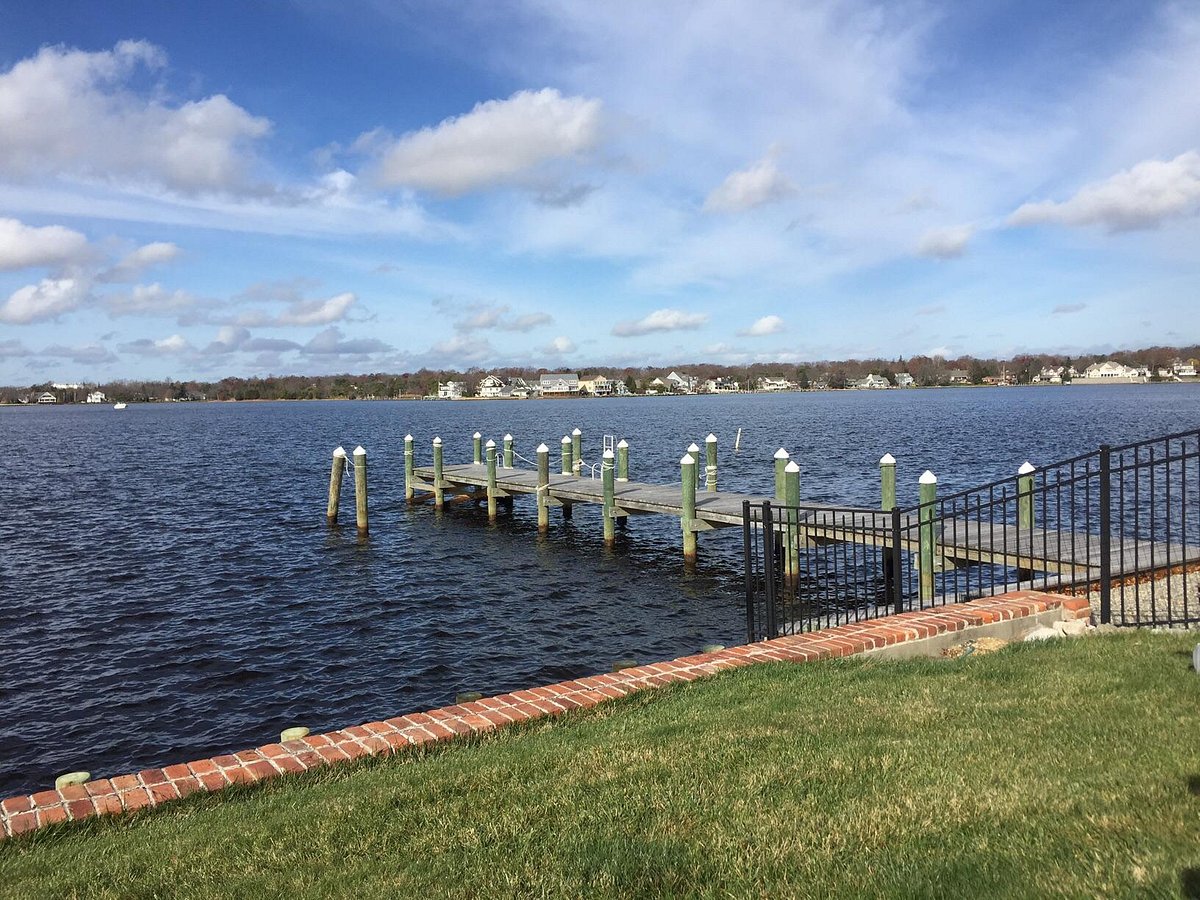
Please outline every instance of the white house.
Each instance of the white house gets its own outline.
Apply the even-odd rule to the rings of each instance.
[[[465,388],[465,382],[449,381],[445,383],[439,383],[438,388],[438,397],[441,399],[462,399]]]
[[[906,372],[896,373],[896,386],[902,388],[911,387],[915,385],[915,380],[911,374]]]
[[[1073,383],[1140,383],[1146,380],[1145,370],[1137,367],[1127,366],[1108,360],[1089,365],[1079,376],[1073,379]]]
[[[556,373],[540,375],[539,383],[542,396],[567,396],[577,394],[581,391],[578,373]]]
[[[508,386],[502,378],[493,374],[489,374],[480,380],[477,389],[477,395],[482,398],[497,398],[505,396],[505,390]]]
[[[592,378],[579,380],[579,392],[586,393],[595,396],[610,396],[614,391],[614,383],[602,375],[598,375]]]
[[[792,390],[794,387],[793,383],[784,378],[777,378],[763,377],[759,379],[759,390],[770,392]]]
[[[88,393],[85,402],[89,404],[99,404],[107,402],[107,397],[102,391],[97,390]]]
[[[1181,360],[1175,360],[1172,364],[1172,372],[1177,377],[1195,377],[1197,373],[1195,364],[1191,362],[1184,362]]]
[[[862,379],[851,383],[851,387],[866,389],[886,389],[892,386],[886,377],[872,373]]]
[[[56,404],[59,400],[53,393],[45,392],[39,395],[36,402],[39,404]]]
[[[517,377],[513,377],[504,389],[502,396],[505,396],[517,399],[527,399],[538,390],[535,386],[530,386],[523,378]]]
[[[698,379],[694,376],[683,373],[679,373],[672,371],[666,376],[665,380],[670,387],[672,391],[684,393],[694,393],[698,385]]]
[[[707,379],[703,386],[703,390],[709,393],[730,393],[739,391],[739,383],[735,380],[723,377]]]

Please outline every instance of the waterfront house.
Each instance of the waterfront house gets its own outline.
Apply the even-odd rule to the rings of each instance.
[[[710,393],[731,393],[739,391],[739,383],[733,379],[722,377],[708,379],[703,386],[704,391]]]
[[[445,383],[439,383],[438,388],[438,395],[439,399],[462,399],[465,391],[465,383],[458,381],[449,381]]]
[[[484,398],[497,398],[505,396],[505,390],[508,386],[504,379],[494,374],[489,374],[479,381],[476,392],[479,397]]]
[[[579,392],[597,396],[610,396],[614,391],[614,382],[601,375],[597,375],[592,378],[579,380]]]
[[[952,369],[947,371],[946,376],[950,385],[966,385],[971,382],[969,370],[957,369]]]
[[[1104,383],[1108,384],[1123,383],[1141,383],[1147,380],[1148,371],[1143,367],[1126,366],[1114,361],[1106,360],[1089,366],[1072,382],[1089,384]]]
[[[896,373],[896,386],[901,388],[912,387],[915,385],[915,380],[911,374],[907,372]]]
[[[792,390],[795,387],[793,383],[783,378],[763,377],[759,379],[759,390],[768,392]]]
[[[1190,360],[1186,363],[1179,359],[1172,361],[1171,368],[1172,374],[1177,377],[1196,377],[1197,373],[1195,362],[1194,360]]]
[[[508,383],[502,392],[502,396],[509,397],[516,399],[527,399],[537,391],[536,387],[529,385],[523,378],[517,377],[513,377]]]
[[[539,381],[540,391],[543,397],[559,397],[577,395],[580,391],[580,381],[577,373],[556,373],[541,375]]]
[[[107,397],[102,391],[97,390],[88,393],[85,402],[89,404],[101,404],[107,402]]]
[[[672,371],[666,376],[665,380],[673,392],[682,393],[695,393],[698,385],[698,378],[689,374]]]
[[[37,398],[37,404],[56,404],[58,400],[57,396],[49,392],[42,392]]]
[[[849,383],[849,387],[860,389],[886,389],[892,386],[886,377],[872,373],[863,378]]]

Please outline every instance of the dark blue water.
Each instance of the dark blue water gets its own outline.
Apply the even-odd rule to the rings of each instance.
[[[482,510],[406,507],[403,497],[403,435],[416,436],[419,463],[428,463],[434,434],[446,441],[448,463],[470,461],[470,435],[477,429],[498,441],[509,430],[526,458],[544,440],[556,460],[561,436],[580,426],[587,460],[597,462],[604,433],[628,438],[634,479],[676,481],[683,449],[712,431],[720,437],[722,489],[770,492],[773,451],[785,445],[802,467],[802,496],[814,501],[874,504],[878,499],[878,457],[891,451],[900,461],[901,500],[914,500],[919,472],[932,467],[946,492],[1013,473],[1024,459],[1045,463],[1096,447],[1200,425],[1200,388],[1152,385],[509,402],[364,402],[155,405],[0,409],[4,466],[0,483],[0,796],[46,787],[62,772],[83,767],[99,777],[270,742],[290,724],[328,729],[451,702],[458,689],[494,693],[605,670],[618,658],[659,659],[744,640],[739,530],[704,533],[694,571],[681,565],[677,520],[635,518],[612,551],[604,550],[598,510],[579,508],[570,524],[553,515],[550,536],[539,540],[531,500],[518,497],[514,516],[490,527]],[[343,529],[327,529],[324,519],[330,452],[361,443],[369,450],[372,532],[365,543],[355,539],[350,482],[343,498]],[[741,454],[731,452],[737,428],[743,429]]]

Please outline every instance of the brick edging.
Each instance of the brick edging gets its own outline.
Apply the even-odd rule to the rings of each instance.
[[[5,799],[0,804],[0,840],[61,822],[154,807],[202,791],[210,792],[369,756],[393,754],[414,746],[443,742],[602,703],[631,693],[679,681],[691,681],[727,669],[767,661],[804,662],[851,655],[973,627],[1022,618],[1061,608],[1064,618],[1085,618],[1091,614],[1088,600],[1020,590],[1010,594],[840,626],[582,678],[378,721],[220,756]]]

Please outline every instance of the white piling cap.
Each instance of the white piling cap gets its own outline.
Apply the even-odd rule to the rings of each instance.
[[[549,448],[545,443],[541,443],[536,449],[536,452],[539,454],[549,453]]]
[[[789,459],[789,453],[782,447],[775,452],[774,457],[776,459]]]
[[[578,427],[572,430],[572,436],[581,436],[582,434],[581,430]]]
[[[785,467],[785,473],[798,473],[800,470],[799,466],[793,461],[790,461]]]
[[[698,452],[700,448],[695,442],[692,442],[687,449],[689,453]]]
[[[615,453],[611,450],[605,450],[602,455],[604,459],[611,459],[615,458]]]
[[[679,460],[682,465],[695,465],[695,460],[689,453],[685,453],[683,457]]]
[[[367,452],[361,445],[358,445],[353,452],[353,455],[357,457],[360,456],[365,456]]]
[[[407,434],[404,438],[405,442],[411,442],[413,441],[413,437],[411,434]]]
[[[1028,460],[1018,470],[1018,475],[1026,475],[1031,474],[1036,471],[1036,467],[1032,465]]]
[[[475,439],[480,439],[482,436],[480,432],[476,431],[473,435],[474,440]]]
[[[436,446],[441,446],[443,440],[439,437],[435,437],[433,440],[433,445]]]
[[[629,445],[626,440],[622,438],[617,445],[618,448],[628,448]]]
[[[493,449],[497,446],[493,439],[489,439],[485,445],[486,448]]]
[[[561,440],[562,445],[563,444],[570,444],[572,439],[568,436],[564,436]]]
[[[879,461],[880,466],[896,465],[896,459],[890,453],[886,453]]]
[[[333,452],[333,456],[336,458],[340,457],[343,458],[347,456],[346,452],[343,447],[339,446]]]
[[[919,484],[937,484],[937,478],[931,470],[927,470],[919,477]]]
[[[503,439],[506,441],[512,441],[513,437],[510,433],[506,433]]]
[[[711,442],[717,442],[717,438],[714,433],[710,433],[705,439],[706,443]]]

